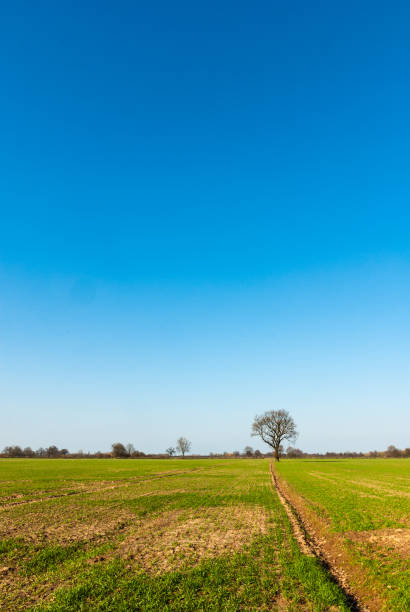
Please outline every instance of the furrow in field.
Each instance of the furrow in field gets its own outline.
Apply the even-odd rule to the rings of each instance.
[[[335,551],[330,549],[326,546],[327,540],[322,538],[317,537],[318,533],[314,533],[303,512],[301,512],[301,502],[295,505],[295,498],[289,496],[289,491],[278,477],[273,467],[271,463],[271,470],[272,482],[281,503],[285,510],[293,529],[294,535],[299,544],[301,550],[305,555],[316,557],[345,594],[352,611],[363,612],[372,612],[361,600],[351,587],[345,567],[338,564],[334,555]]]

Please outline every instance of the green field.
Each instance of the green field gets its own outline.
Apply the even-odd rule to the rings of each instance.
[[[2,459],[0,463],[0,556],[0,610],[225,610],[350,610],[349,604],[344,593],[316,558],[302,554],[285,511],[272,485],[268,460],[126,460]],[[353,551],[351,563],[361,564],[372,579],[380,560],[377,547],[355,539],[352,534],[368,530],[407,529],[409,514],[408,479],[410,462],[405,460],[316,462],[287,460],[278,464],[281,477],[328,528],[344,538]],[[402,610],[405,561],[395,549],[386,548],[376,587],[386,591],[384,582],[389,579],[391,609]],[[354,553],[371,546],[365,556],[356,558]],[[381,488],[371,489],[369,483],[376,479]]]
[[[402,611],[410,609],[410,459],[349,460],[313,460],[283,461],[276,467],[294,506],[303,517],[308,530],[325,539],[332,555],[332,544],[342,566],[349,576],[349,581],[368,607],[377,610],[381,609]]]

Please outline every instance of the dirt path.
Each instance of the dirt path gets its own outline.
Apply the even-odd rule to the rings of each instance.
[[[281,486],[277,477],[272,462],[270,468],[273,486],[286,513],[290,521],[295,537],[299,544],[301,551],[306,555],[316,558],[328,573],[333,581],[337,584],[345,594],[352,612],[370,612],[370,610],[361,603],[351,589],[345,572],[333,562],[325,549],[311,533],[309,533],[303,520],[286,494]]]

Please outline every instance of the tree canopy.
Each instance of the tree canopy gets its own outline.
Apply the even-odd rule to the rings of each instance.
[[[256,416],[252,425],[252,436],[259,436],[263,441],[274,449],[275,460],[279,462],[281,444],[283,440],[294,441],[298,434],[296,429],[296,425],[290,414],[284,410],[272,410]]]

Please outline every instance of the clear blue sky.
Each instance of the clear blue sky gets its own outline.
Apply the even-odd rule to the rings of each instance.
[[[115,441],[131,442],[143,451],[161,451],[183,434],[191,440],[195,452],[234,450],[248,444],[266,450],[248,435],[254,414],[269,409],[289,409],[300,428],[298,446],[306,450],[361,450],[410,445],[410,36],[410,5],[406,2],[60,2],[17,2],[2,4],[0,26],[1,87],[0,210],[0,444],[42,445],[55,444],[73,449],[105,450]]]

